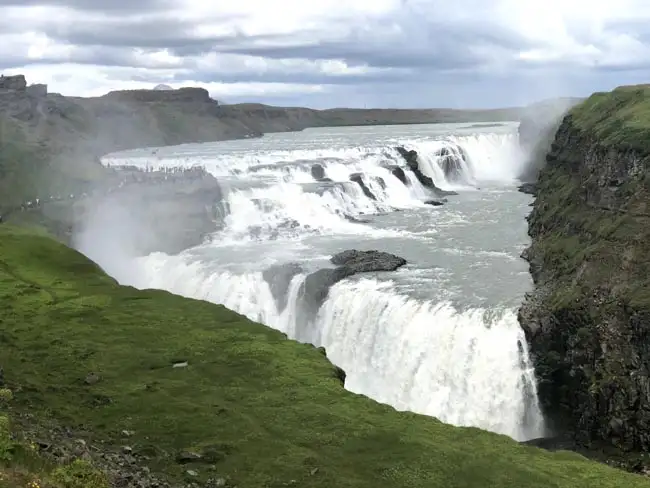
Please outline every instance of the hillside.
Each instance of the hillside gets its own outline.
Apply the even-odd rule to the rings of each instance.
[[[647,175],[650,161],[650,85],[622,87],[608,93],[596,93],[569,111],[556,133],[538,182],[537,197],[528,223],[533,245],[525,252],[535,283],[535,289],[521,309],[521,322],[527,332],[540,382],[539,391],[547,412],[555,421],[558,432],[570,434],[577,444],[602,450],[627,453],[628,466],[633,469],[647,469],[650,446],[648,431],[650,420],[648,322],[650,318],[650,256],[648,245],[650,234],[650,180]]]
[[[3,325],[0,358],[3,372],[0,387],[13,392],[13,400],[4,392],[0,407],[0,486],[24,486],[37,477],[42,488],[100,488],[110,486],[287,487],[315,487],[530,488],[640,488],[650,486],[646,478],[616,470],[567,452],[552,453],[519,444],[509,438],[472,428],[457,428],[428,417],[395,410],[343,389],[344,372],[329,363],[322,349],[288,340],[283,335],[220,306],[153,290],[141,291],[118,285],[87,258],[38,232],[4,225],[0,229],[0,321]],[[15,441],[10,439],[3,419],[8,415]]]

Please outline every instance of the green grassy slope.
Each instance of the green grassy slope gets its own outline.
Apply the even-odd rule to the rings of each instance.
[[[650,154],[649,124],[650,120],[650,85],[621,86],[610,92],[600,92],[594,94],[571,111],[572,117],[576,127],[596,137],[601,145],[615,147],[622,150],[629,149],[640,151],[646,154]]]
[[[217,305],[175,296],[163,291],[141,291],[118,285],[85,257],[38,232],[0,225],[0,359],[6,384],[15,394],[9,410],[16,430],[38,435],[38,426],[57,424],[70,427],[75,436],[107,452],[128,444],[139,461],[177,481],[185,478],[188,467],[175,462],[180,449],[202,454],[200,462],[189,465],[200,481],[216,473],[240,487],[305,487],[550,488],[638,488],[650,486],[649,480],[588,461],[574,453],[552,453],[520,445],[508,438],[475,429],[453,427],[424,416],[400,412],[344,390],[335,369],[318,349],[287,340],[282,334]],[[188,367],[172,368],[176,361],[188,361]],[[132,431],[132,436],[124,440],[123,431]],[[85,381],[90,373],[97,375],[92,381]]]

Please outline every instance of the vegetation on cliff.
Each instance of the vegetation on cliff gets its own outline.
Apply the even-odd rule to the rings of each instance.
[[[580,445],[606,451],[616,448],[625,454],[624,465],[630,469],[645,470],[648,465],[650,410],[648,374],[650,363],[647,326],[650,315],[650,264],[648,243],[650,236],[650,179],[646,176],[650,158],[650,132],[649,87],[620,87],[610,93],[597,93],[572,109],[559,127],[538,182],[537,197],[528,223],[533,245],[526,251],[536,286],[521,310],[521,322],[527,332],[539,379],[541,400],[559,428],[571,432]]]
[[[594,94],[572,111],[572,119],[576,127],[592,137],[602,146],[609,146],[621,151],[630,150],[650,155],[650,140],[648,136],[650,132],[650,85],[635,85],[633,86],[624,86],[617,88],[611,92],[600,92]]]
[[[539,487],[632,488],[649,486],[649,480],[588,461],[575,453],[551,453],[478,429],[453,427],[428,417],[399,411],[343,389],[339,372],[320,350],[288,340],[283,334],[251,321],[223,307],[154,290],[141,291],[118,285],[87,258],[37,231],[0,225],[0,304],[2,381],[14,397],[3,409],[10,418],[15,439],[2,462],[4,476],[24,480],[39,475],[58,487],[73,488],[75,476],[53,476],[60,461],[64,470],[78,470],[102,482],[92,465],[102,469],[112,482],[156,476],[176,486],[194,482],[199,486],[332,487]],[[36,465],[21,455],[29,445],[44,463]],[[87,464],[73,463],[79,457]]]

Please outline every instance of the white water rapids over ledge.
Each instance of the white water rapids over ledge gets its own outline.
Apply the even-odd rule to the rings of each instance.
[[[347,372],[345,388],[401,409],[426,414],[455,425],[475,426],[523,440],[544,436],[544,423],[537,401],[535,380],[523,332],[517,322],[515,301],[483,300],[482,291],[498,285],[489,281],[491,275],[515,276],[512,253],[485,244],[500,237],[487,230],[462,235],[478,243],[472,247],[438,245],[446,233],[460,225],[499,222],[499,212],[481,207],[483,197],[492,206],[503,194],[510,195],[523,161],[514,132],[505,130],[486,133],[470,129],[401,141],[405,147],[418,150],[420,169],[440,187],[460,191],[445,206],[432,209],[423,203],[431,195],[408,170],[408,187],[389,171],[390,164],[405,167],[405,162],[384,138],[354,145],[358,137],[341,130],[274,136],[292,147],[283,150],[270,137],[252,141],[161,149],[158,158],[143,150],[110,156],[109,164],[148,167],[202,165],[220,180],[225,190],[228,211],[223,228],[215,232],[212,241],[174,256],[158,253],[135,259],[117,258],[123,235],[116,237],[109,253],[94,249],[92,236],[86,235],[80,248],[121,282],[142,288],[161,288],[181,295],[213,301],[286,333],[289,337],[326,347],[328,358]],[[326,266],[326,259],[336,251],[354,248],[413,253],[408,265],[395,273],[359,275],[334,285],[312,324],[298,322],[299,289],[307,273]],[[288,287],[286,308],[279,309],[261,272],[271,264],[299,262],[309,271],[295,276]],[[443,146],[460,146],[470,159],[463,167],[467,181],[476,182],[482,189],[462,187],[447,180],[435,152]],[[320,186],[317,191],[309,169],[316,162],[324,168],[327,177],[340,184]],[[436,258],[463,264],[449,269],[417,262],[429,260],[434,241]],[[366,197],[358,184],[349,181],[349,174],[358,172],[377,200]],[[484,285],[464,277],[477,260],[488,264],[478,268]],[[345,216],[376,219],[368,223],[351,222]],[[401,216],[385,224],[385,214]],[[453,199],[460,199],[466,207],[456,208]],[[375,137],[372,129],[366,129],[365,139]],[[494,259],[501,271],[489,268]]]

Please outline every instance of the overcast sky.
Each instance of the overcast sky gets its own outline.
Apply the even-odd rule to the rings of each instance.
[[[142,0],[0,0],[0,73],[24,73],[30,83],[49,83],[51,91],[80,96],[100,95],[115,89],[150,88],[162,82],[171,86],[204,86],[216,98],[229,102],[250,101],[321,108],[341,106],[408,107],[489,107],[517,105],[548,97],[582,95],[624,84],[650,82],[650,0]]]

